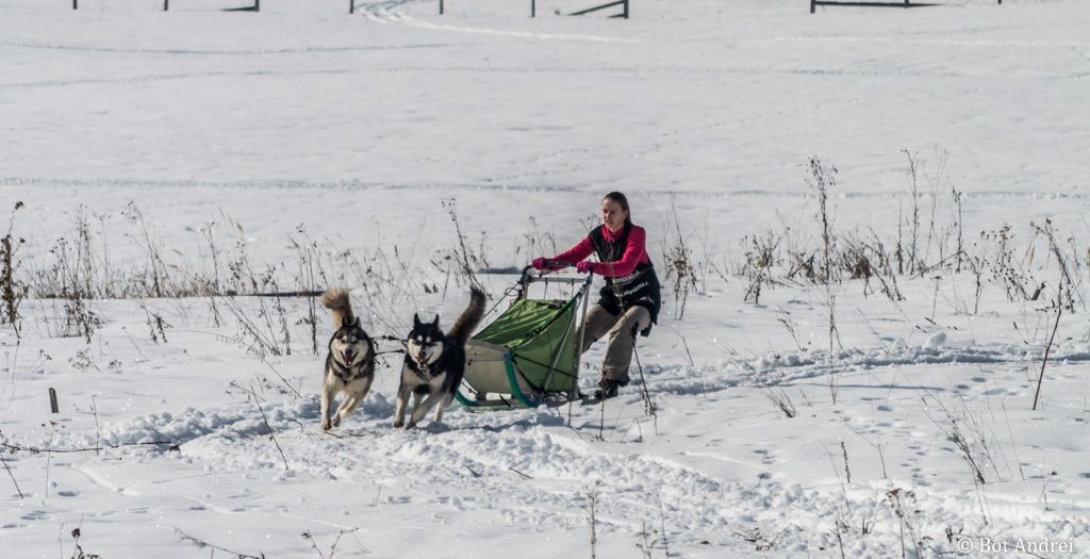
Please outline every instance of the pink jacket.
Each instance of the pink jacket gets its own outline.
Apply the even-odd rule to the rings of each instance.
[[[646,249],[646,232],[641,226],[631,225],[628,237],[628,241],[621,259],[613,262],[599,262],[591,263],[591,271],[595,274],[605,277],[624,277],[633,273],[640,262],[646,263],[650,262]],[[595,253],[595,249],[588,235],[569,250],[555,256],[552,260],[563,262],[573,265],[584,260],[589,256]],[[618,237],[612,233],[602,224],[602,233],[607,242],[611,242]]]

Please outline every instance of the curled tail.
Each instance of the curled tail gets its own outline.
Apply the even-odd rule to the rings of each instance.
[[[484,314],[486,297],[483,291],[476,287],[471,287],[471,300],[467,308],[463,312],[449,331],[448,336],[454,339],[461,345],[465,345],[471,335],[482,319]]]
[[[356,319],[352,309],[349,293],[345,288],[330,288],[322,295],[321,300],[322,305],[331,310],[335,329],[340,329],[343,325],[353,323]]]

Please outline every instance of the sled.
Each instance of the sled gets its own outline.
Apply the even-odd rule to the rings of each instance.
[[[559,405],[579,398],[578,382],[579,362],[577,327],[581,324],[587,308],[587,294],[593,277],[563,277],[537,276],[529,265],[523,270],[516,286],[513,302],[499,317],[471,338],[466,346],[467,360],[463,382],[455,398],[467,408],[533,408],[542,405]],[[532,299],[527,296],[532,284],[565,286],[571,295],[565,299]]]

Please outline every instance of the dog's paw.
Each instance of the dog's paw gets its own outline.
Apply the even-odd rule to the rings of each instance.
[[[335,427],[339,427],[341,422],[341,418],[340,415],[334,416],[334,417],[332,421],[332,425]]]
[[[330,430],[331,426],[330,422],[326,419],[327,420],[322,420],[321,425],[321,429],[324,430]]]
[[[394,421],[393,426],[395,428],[400,428],[404,426],[404,420],[399,418]]]
[[[418,424],[414,421],[411,421],[407,424],[406,429],[408,429],[406,430],[415,428],[417,425]]]

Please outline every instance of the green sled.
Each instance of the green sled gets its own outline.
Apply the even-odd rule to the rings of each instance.
[[[461,404],[470,408],[491,407],[536,407],[543,404],[567,402],[578,397],[578,377],[579,359],[576,336],[577,326],[585,312],[584,298],[591,278],[548,279],[553,282],[582,283],[571,298],[562,300],[524,298],[530,281],[543,281],[543,278],[529,278],[524,271],[519,297],[503,314],[473,337],[466,345],[467,361],[463,383],[456,397]]]

